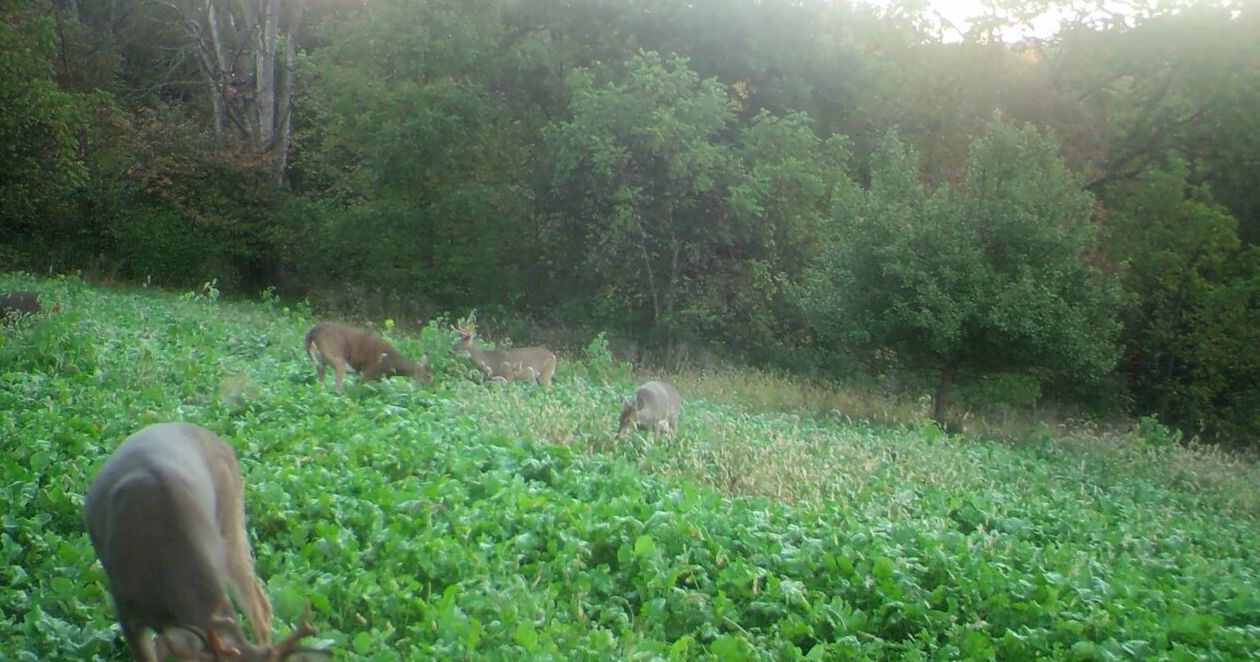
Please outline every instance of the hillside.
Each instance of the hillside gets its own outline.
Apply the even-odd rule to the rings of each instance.
[[[1171,446],[1155,426],[1123,437],[1046,429],[1017,447],[942,433],[932,425],[881,427],[836,416],[750,406],[701,375],[676,375],[686,400],[681,432],[674,440],[614,439],[619,402],[647,375],[627,374],[594,341],[588,357],[562,356],[554,390],[473,382],[466,361],[447,355],[454,337],[446,324],[431,324],[417,337],[385,333],[406,354],[429,354],[438,378],[428,387],[400,379],[360,386],[350,377],[344,396],[314,382],[314,369],[299,345],[314,318],[282,303],[221,303],[212,290],[187,295],[93,288],[76,281],[0,275],[0,291],[35,287],[64,306],[60,313],[0,331],[0,499],[5,505],[0,544],[0,660],[125,660],[101,570],[84,533],[80,506],[91,476],[118,443],[148,423],[181,419],[210,427],[234,444],[245,475],[247,513],[259,570],[276,607],[278,632],[295,621],[309,598],[321,643],[339,650],[339,659],[1119,659],[1247,659],[1260,655],[1260,508],[1253,493],[1260,471],[1206,450]]]

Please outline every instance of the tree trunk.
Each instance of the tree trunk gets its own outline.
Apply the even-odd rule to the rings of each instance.
[[[647,244],[646,236],[640,238],[639,245],[648,283],[648,290],[652,302],[653,322],[659,325],[661,314],[661,310],[660,301],[655,281],[654,272],[652,262]]]
[[[273,149],[276,155],[274,174],[274,180],[277,187],[284,188],[287,184],[287,157],[291,142],[291,128],[292,98],[296,74],[296,35],[300,27],[302,4],[294,1],[291,5],[284,40],[284,64],[280,75],[277,79],[277,101],[276,106],[279,117],[277,123],[277,132]]]
[[[208,35],[211,44],[199,44],[199,64],[205,79],[212,108],[215,135],[222,143],[227,122],[228,107],[224,97],[225,78],[228,67],[227,57],[219,25],[218,11],[211,0],[205,0],[205,14],[206,26],[202,33]]]
[[[279,4],[281,0],[258,0],[260,4],[260,24],[254,32],[256,36],[254,48],[254,90],[253,145],[261,153],[265,153],[272,147],[276,129],[276,86],[275,67],[279,17]]]

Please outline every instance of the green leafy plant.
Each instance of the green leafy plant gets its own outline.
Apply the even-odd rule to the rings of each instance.
[[[625,382],[629,376],[631,366],[616,361],[613,356],[605,332],[601,331],[595,335],[585,349],[585,361],[588,377],[592,382],[605,384]]]
[[[294,622],[309,599],[321,644],[334,647],[342,659],[796,659],[1169,657],[1245,659],[1260,651],[1260,533],[1255,468],[1192,446],[1169,445],[1161,454],[1127,436],[1042,429],[1033,444],[1007,446],[942,432],[934,425],[879,428],[802,407],[743,406],[741,398],[770,382],[752,376],[753,389],[725,392],[693,375],[669,376],[675,383],[696,385],[672,443],[636,449],[617,443],[615,400],[644,376],[611,374],[600,342],[552,388],[486,388],[439,368],[431,386],[393,379],[340,394],[312,386],[300,342],[312,319],[265,304],[188,299],[154,290],[127,293],[66,284],[71,309],[12,335],[0,363],[0,502],[0,658],[20,660],[127,660],[100,570],[82,527],[81,498],[94,472],[123,439],[150,422],[186,419],[212,428],[235,446],[245,478],[247,518],[260,575],[276,607],[277,631]],[[446,327],[434,321],[418,337],[394,334],[400,346],[433,352],[451,341]],[[0,277],[0,289],[58,286],[17,275]]]

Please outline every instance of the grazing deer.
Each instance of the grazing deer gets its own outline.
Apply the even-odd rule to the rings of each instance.
[[[37,315],[42,312],[42,307],[39,301],[40,293],[33,291],[14,291],[0,294],[0,321],[17,318],[28,315]]]
[[[172,653],[181,660],[235,660],[255,662],[328,660],[331,653],[297,646],[301,638],[315,633],[306,616],[299,627],[278,645],[271,645],[272,607],[256,576],[244,520],[243,481],[233,448],[209,430],[187,423],[165,423],[148,426],[125,441],[97,473],[85,497],[84,510],[89,539],[106,573],[120,625],[135,661],[157,662]],[[228,590],[247,614],[257,644],[249,643],[234,617]],[[155,646],[150,629],[159,635]]]
[[[630,429],[652,429],[654,436],[658,437],[663,427],[672,434],[677,431],[678,419],[681,412],[682,400],[678,391],[671,385],[656,381],[650,381],[639,386],[635,393],[634,399],[625,401],[619,420],[618,436],[622,436]]]
[[[474,342],[476,338],[474,318],[470,316],[459,326],[452,327],[459,335],[459,339],[450,349],[451,354],[468,356],[485,375],[489,379],[506,383],[510,383],[520,379],[529,379],[549,389],[553,378],[557,360],[555,355],[544,347],[536,347],[488,350],[480,347]]]
[[[316,324],[306,335],[304,345],[307,353],[317,365],[317,380],[322,384],[325,378],[326,366],[332,364],[335,374],[335,387],[341,392],[345,372],[348,367],[358,373],[360,382],[372,381],[384,377],[403,375],[425,383],[433,382],[433,375],[430,369],[427,354],[418,362],[412,361],[383,339],[355,328],[329,323]]]

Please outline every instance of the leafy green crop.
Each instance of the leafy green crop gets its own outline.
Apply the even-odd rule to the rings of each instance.
[[[554,389],[472,382],[465,359],[449,356],[450,334],[433,325],[417,337],[389,336],[405,354],[429,353],[438,379],[429,387],[398,379],[360,386],[350,379],[345,396],[319,384],[300,344],[311,315],[277,304],[228,304],[202,296],[92,289],[76,281],[6,276],[0,288],[39,287],[65,310],[3,331],[0,365],[0,660],[126,660],[105,585],[81,523],[82,497],[94,471],[121,440],[150,422],[185,419],[214,429],[235,445],[245,473],[247,510],[259,571],[276,606],[279,634],[310,599],[322,641],[345,659],[1197,659],[1244,659],[1260,655],[1260,534],[1254,512],[1190,474],[1167,468],[1174,451],[1154,446],[1132,455],[1085,451],[1050,440],[1016,448],[944,435],[937,428],[887,429],[790,413],[752,413],[735,403],[687,400],[680,434],[654,442],[649,434],[614,439],[619,402],[636,384],[595,340],[584,359],[563,358]]]

